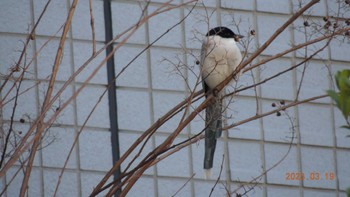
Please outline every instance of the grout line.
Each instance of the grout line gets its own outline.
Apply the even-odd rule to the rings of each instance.
[[[154,108],[153,95],[152,76],[152,70],[150,49],[149,48],[146,52],[147,65],[148,85],[147,91],[149,95],[150,115],[150,122],[153,123],[155,122],[155,115]],[[157,164],[152,167],[154,172],[153,177],[154,189],[155,197],[159,197],[158,175]],[[145,41],[147,47],[150,43],[150,38],[149,21],[145,21]],[[152,135],[152,149],[156,148],[156,140],[154,135]],[[148,14],[148,8],[145,12],[145,14]]]
[[[299,126],[295,127],[296,133],[295,137],[296,139],[297,165],[298,169],[299,172],[303,172],[302,160],[301,143],[301,139],[300,126],[299,128],[300,123],[299,110],[299,106],[295,106],[294,108],[293,106],[294,112],[296,125],[298,125]],[[292,73],[292,77],[293,83],[292,81],[294,92],[294,97],[296,97],[296,96],[298,85],[297,70],[293,68]],[[294,26],[292,22],[291,27],[291,29],[289,26],[289,28],[291,35],[291,41],[294,46],[295,44]],[[297,59],[296,51],[291,52],[291,61],[292,65],[296,64],[298,57]],[[299,180],[299,193],[301,197],[303,197],[303,192],[304,184],[303,180]],[[293,15],[293,4],[294,3],[290,2],[290,9]]]
[[[333,138],[333,154],[334,170],[336,179],[336,196],[338,197],[341,195],[339,191],[340,191],[338,171],[337,156],[337,148],[338,150],[337,143],[336,130],[335,115],[335,111],[334,113],[335,106],[331,104],[329,104],[330,108],[330,112],[332,124]],[[327,45],[328,57],[328,61],[332,62],[331,56],[332,58],[332,52],[330,47],[328,46]],[[328,1],[324,1],[326,9],[326,15],[329,16],[329,8]],[[333,83],[331,79],[333,78],[329,77],[329,88],[332,89]],[[329,69],[332,71],[333,66],[331,65],[329,65]],[[332,74],[334,73],[329,73]]]
[[[77,185],[78,189],[77,187],[78,195],[82,196],[83,191],[82,182],[82,175],[80,156],[80,141],[78,138],[76,145],[75,144],[76,164],[75,162],[76,167]],[[69,41],[70,61],[72,64],[71,69],[71,73],[75,73],[75,66],[76,68],[74,57],[74,42],[76,41],[73,37],[73,26],[71,25],[69,32]],[[80,128],[78,124],[78,116],[77,101],[75,98],[72,102],[73,112],[73,129],[75,134],[74,137],[76,137]],[[80,84],[76,84],[76,79],[74,78],[71,83],[71,87],[72,95],[76,92],[76,86]],[[67,0],[67,10],[71,9],[70,8],[70,0]]]
[[[41,192],[41,196],[43,196],[45,195],[45,191],[44,172],[42,166],[43,166],[43,162],[42,147],[42,143],[40,143],[38,148],[41,150],[37,150],[37,156],[35,156],[39,158],[39,165],[38,170],[39,168],[40,179],[39,181],[41,188],[40,187]],[[40,96],[39,85],[41,84],[39,84],[34,88],[35,90],[36,100],[37,108],[36,113],[39,114],[40,114]],[[35,22],[35,10],[34,1],[32,0],[30,2],[30,13],[32,22],[31,26],[34,26]],[[34,69],[34,79],[37,80],[38,78],[38,60],[36,57],[33,63]],[[27,52],[30,46],[31,47],[33,51],[33,54],[35,54],[37,50],[37,40],[34,40],[33,45],[32,47],[29,43],[28,47]],[[29,189],[27,192],[29,193]]]
[[[189,171],[189,178],[193,173],[194,175],[193,162],[193,152],[192,145],[191,145],[187,147],[189,148],[188,149],[189,165],[188,163]],[[181,28],[182,34],[181,38],[182,42],[182,46],[187,49],[186,36],[186,24],[185,26],[186,21],[183,21],[180,26]],[[187,84],[189,83],[188,74],[188,70],[186,69],[184,75],[185,73],[186,82],[185,80],[184,87],[186,95],[189,95],[190,92],[186,85]],[[195,186],[194,181],[192,178],[190,181],[191,193],[192,197],[195,197]],[[183,60],[186,65],[188,65],[188,63],[187,54],[185,50],[183,53]],[[187,133],[187,137],[191,135],[191,130],[192,128],[190,123],[186,128]],[[181,8],[180,9],[180,14],[181,18],[184,18],[185,16],[185,12],[183,7]],[[182,0],[181,3],[184,3],[184,0]]]

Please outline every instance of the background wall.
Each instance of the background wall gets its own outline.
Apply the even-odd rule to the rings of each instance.
[[[242,193],[254,186],[247,196],[345,196],[344,190],[350,186],[350,138],[345,137],[349,132],[339,127],[345,123],[339,111],[331,105],[331,99],[325,98],[290,108],[280,116],[272,115],[231,129],[219,140],[215,157],[212,179],[205,181],[203,171],[203,141],[185,148],[145,172],[128,196],[171,196],[195,174],[177,196],[208,196],[223,166],[220,181],[212,196],[225,196],[227,189],[232,192],[241,185],[246,185],[237,192]],[[189,95],[190,88],[194,86],[199,71],[195,62],[200,53],[201,39],[210,27],[224,25],[247,36],[253,28],[257,33],[252,38],[248,51],[253,52],[256,47],[264,43],[275,31],[297,9],[299,1],[248,0],[244,1],[219,0],[200,2],[186,20],[157,42],[128,67],[116,82],[118,121],[121,154],[153,123],[166,112]],[[260,113],[272,110],[272,103],[279,105],[281,100],[288,102],[293,101],[298,93],[299,83],[303,80],[298,99],[303,99],[323,94],[334,86],[331,77],[337,70],[349,68],[349,40],[336,40],[306,66],[288,73],[260,86],[254,91],[245,91],[236,96],[225,113],[228,124],[254,116],[257,108]],[[44,139],[43,144],[36,157],[29,187],[29,196],[52,196],[57,182],[58,176],[74,139],[90,111],[105,89],[107,82],[107,71],[104,66],[82,92],[57,119]],[[112,166],[112,149],[108,98],[106,94],[81,134],[64,174],[58,196],[88,196],[92,189]],[[40,110],[61,33],[60,28],[66,18],[71,1],[53,0],[37,29],[35,38],[28,49],[26,61],[30,61],[32,57],[51,36],[55,35],[51,42],[43,49],[27,72],[21,89],[30,89],[20,98],[15,118],[14,131],[21,137]],[[44,0],[29,1],[25,0],[10,1],[2,0],[0,4],[0,71],[2,79],[16,63],[29,29],[37,19],[45,4]],[[89,5],[87,0],[81,0],[78,4],[64,49],[64,54],[58,76],[57,88],[63,84],[71,74],[79,68],[92,52]],[[187,5],[155,17],[140,28],[114,56],[116,74],[133,58],[160,35],[187,15],[193,5]],[[271,45],[257,60],[276,54],[308,39],[303,32],[303,20],[320,22],[324,16],[331,15],[337,11],[336,0],[322,0],[312,9],[307,18],[298,20]],[[299,50],[241,76],[238,86],[246,86],[254,81],[260,81],[303,60],[306,51]],[[140,15],[144,1],[132,1],[112,0],[111,5],[113,34],[117,35],[136,21]],[[101,48],[105,41],[105,20],[102,0],[93,0],[97,49]],[[103,52],[72,82],[56,104],[57,107],[78,89],[90,73],[105,56]],[[11,182],[4,196],[18,196],[22,172],[12,181],[13,175],[22,163],[18,162],[1,180],[1,190]],[[176,127],[181,116],[177,116],[160,128],[145,148],[150,151],[163,141]],[[201,131],[204,126],[203,120],[197,117],[178,137],[179,142]],[[320,172],[322,180],[286,180],[286,174],[299,172],[308,175],[312,172]],[[8,130],[13,105],[9,104],[1,109],[1,123],[3,131]],[[287,157],[282,163],[252,184],[248,184],[252,179],[271,167],[287,153],[293,137],[293,141]],[[197,73],[183,68],[182,77],[171,63],[187,65]],[[163,1],[152,1],[148,9],[148,13],[161,5]],[[325,173],[335,173],[335,180],[325,180]],[[308,54],[317,49],[309,47]],[[235,25],[240,20],[239,29]],[[178,0],[174,4],[183,2]]]

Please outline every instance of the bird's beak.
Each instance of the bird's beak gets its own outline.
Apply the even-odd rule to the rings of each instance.
[[[238,42],[241,38],[245,38],[243,37],[245,36],[241,35],[236,34],[234,37],[235,41]]]

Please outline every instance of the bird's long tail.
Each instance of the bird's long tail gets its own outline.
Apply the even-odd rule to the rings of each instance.
[[[204,163],[204,167],[207,171],[213,167],[213,164],[214,154],[216,146],[217,138],[221,137],[222,129],[222,106],[221,99],[218,97],[214,99],[213,103],[209,104],[206,109],[206,126],[207,126],[205,130],[205,150]]]

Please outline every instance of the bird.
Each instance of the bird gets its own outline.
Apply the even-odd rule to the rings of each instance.
[[[205,126],[205,146],[204,163],[205,177],[209,178],[211,174],[211,170],[213,166],[214,154],[216,146],[217,138],[220,138],[222,133],[222,98],[224,90],[215,93],[215,88],[228,77],[231,76],[242,60],[242,55],[236,43],[244,36],[235,33],[230,29],[223,26],[211,28],[205,36],[202,43],[200,64],[203,89],[207,98],[212,93],[214,97],[211,103],[210,102],[206,108]]]

